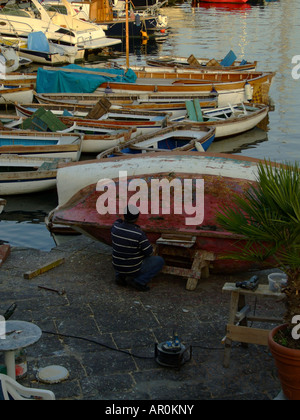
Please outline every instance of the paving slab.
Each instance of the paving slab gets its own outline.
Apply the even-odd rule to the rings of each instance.
[[[253,273],[243,273],[237,276],[212,275],[207,279],[201,280],[195,291],[187,291],[185,287],[186,281],[179,277],[161,274],[150,283],[150,292],[140,292],[129,287],[125,288],[115,285],[110,247],[82,236],[75,236],[64,244],[45,252],[33,249],[12,247],[10,255],[0,269],[0,286],[1,292],[0,315],[15,301],[17,308],[11,319],[33,322],[41,328],[43,333],[39,342],[27,349],[28,371],[26,377],[20,380],[23,385],[53,390],[57,400],[76,400],[153,401],[170,400],[174,401],[229,400],[272,400],[280,393],[280,386],[274,361],[267,347],[254,345],[243,348],[236,342],[232,350],[229,368],[223,368],[224,346],[220,343],[224,336],[229,310],[230,295],[222,292],[223,283],[249,279]],[[155,361],[155,344],[170,340],[175,330],[183,344],[192,348],[192,358],[178,369],[163,367]],[[37,370],[52,365],[64,366],[70,373],[67,380],[57,384],[43,384],[37,380]],[[258,300],[251,305],[257,313],[264,311],[275,317],[281,316],[284,310],[283,303],[268,299]],[[59,258],[65,258],[65,263],[31,279],[24,279],[24,274]],[[66,291],[64,295],[38,287],[40,286]],[[259,273],[262,282],[266,282],[268,271]]]

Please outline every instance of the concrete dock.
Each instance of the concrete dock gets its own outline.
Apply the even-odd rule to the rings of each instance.
[[[224,345],[220,342],[224,336],[229,310],[230,295],[222,292],[223,283],[249,279],[252,274],[248,273],[234,277],[212,275],[207,279],[201,280],[195,291],[186,291],[183,278],[161,274],[150,283],[151,291],[140,292],[130,287],[121,287],[115,284],[110,247],[81,236],[74,236],[67,242],[47,252],[26,248],[12,248],[11,253],[0,269],[0,284],[1,292],[0,315],[14,302],[18,307],[10,319],[33,322],[43,330],[42,339],[27,349],[28,373],[20,382],[26,386],[53,390],[57,400],[120,400],[172,401],[231,400],[273,400],[281,390],[273,359],[267,347],[250,344],[247,349],[234,342],[229,368],[223,367]],[[173,331],[177,331],[180,341],[192,349],[191,358],[178,369],[162,366],[155,361],[155,344],[172,339]],[[64,366],[69,372],[68,380],[55,384],[44,384],[37,379],[37,370],[51,365]],[[262,313],[280,317],[284,310],[283,303],[270,299],[258,300],[250,305],[257,314]],[[62,264],[30,279],[25,279],[23,275],[62,257],[66,260]],[[261,281],[267,281],[267,272],[260,272]],[[50,288],[64,293],[43,289],[38,286]]]

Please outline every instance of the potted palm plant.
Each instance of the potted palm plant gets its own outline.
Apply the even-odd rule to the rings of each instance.
[[[282,387],[283,392],[288,399],[300,399],[300,337],[298,324],[300,323],[300,173],[298,164],[276,164],[266,161],[258,164],[257,182],[250,187],[242,196],[235,195],[234,206],[230,208],[225,208],[217,214],[217,223],[230,232],[242,235],[243,242],[237,243],[237,249],[225,258],[270,262],[270,266],[280,268],[287,276],[287,284],[283,291],[285,295],[286,311],[284,318],[284,324],[273,329],[269,336],[269,347],[274,357]]]

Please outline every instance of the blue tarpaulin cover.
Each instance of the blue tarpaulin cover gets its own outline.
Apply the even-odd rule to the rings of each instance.
[[[116,82],[135,83],[137,77],[133,70],[129,69],[126,72],[122,69],[107,69],[99,68],[95,69],[85,68],[71,63],[70,65],[66,66],[61,70],[48,70],[38,67],[36,87],[37,93],[93,93],[100,84],[107,82]],[[73,72],[63,71],[63,69],[73,69],[78,71]],[[95,75],[90,73],[80,73],[80,70],[84,71],[95,72]]]

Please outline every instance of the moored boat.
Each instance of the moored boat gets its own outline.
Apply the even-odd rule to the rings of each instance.
[[[48,190],[56,187],[56,179],[58,162],[62,162],[58,159],[48,159],[33,157],[28,157],[12,155],[1,155],[0,156],[0,195],[7,195],[28,194]]]
[[[15,86],[8,87],[4,87],[4,85],[0,86],[0,104],[8,104],[10,103],[17,102],[21,104],[31,102],[33,99],[33,90],[29,87],[13,87]]]
[[[82,141],[81,153],[99,153],[110,148],[126,142],[130,140],[130,138],[134,136],[136,128],[132,127],[122,127],[117,129],[113,126],[96,126],[98,127],[79,125],[76,120],[72,122],[62,130],[55,131],[52,133],[63,134],[67,134],[81,137]],[[26,120],[26,117],[18,117],[14,115],[0,115],[0,119],[5,129],[17,130],[17,134]]]
[[[107,244],[111,244],[110,230],[113,223],[123,211],[127,203],[136,204],[138,199],[141,212],[139,224],[154,245],[163,234],[179,234],[195,237],[195,248],[213,253],[216,259],[212,262],[212,271],[225,273],[245,270],[256,267],[251,261],[233,261],[220,258],[222,254],[243,243],[241,236],[232,234],[221,229],[216,223],[216,212],[227,205],[231,207],[233,194],[240,194],[256,181],[258,159],[233,155],[186,152],[172,152],[170,153],[161,153],[130,155],[67,165],[59,169],[57,179],[58,205],[48,216],[49,223],[66,225]],[[154,195],[153,188],[159,186],[161,181],[170,189],[176,185],[182,194],[190,187],[190,202],[185,202],[183,207],[182,195]],[[108,199],[109,208],[103,204]],[[163,201],[167,197],[170,202]],[[123,195],[119,194],[121,187]],[[104,193],[106,186],[108,190]]]
[[[218,105],[223,106],[229,103],[237,103],[252,100],[257,103],[268,103],[268,94],[275,72],[233,72],[211,73],[191,73],[179,74],[175,72],[168,72],[154,73],[143,71],[133,72],[130,68],[126,72],[122,69],[97,69],[87,70],[73,65],[57,69],[39,69],[37,80],[37,93],[58,92],[58,86],[63,86],[64,92],[74,91],[74,84],[76,80],[76,92],[83,92],[128,94],[151,95],[155,92],[165,96],[176,95],[187,95],[194,94],[208,96],[213,94],[218,97]],[[52,75],[55,70],[56,76]],[[79,76],[82,82],[79,83]]]
[[[73,105],[74,107],[93,106],[98,102],[104,98],[108,99],[112,104],[116,104],[125,107],[132,108],[140,105],[140,108],[146,109],[142,106],[146,105],[146,107],[156,111],[164,109],[165,105],[167,113],[169,110],[172,112],[168,107],[185,107],[185,101],[194,98],[200,101],[201,108],[212,108],[216,107],[218,103],[216,95],[212,94],[208,95],[195,95],[191,94],[183,95],[175,95],[169,96],[154,94],[127,94],[119,95],[111,93],[107,94],[101,94],[93,93],[89,94],[59,93],[47,93],[39,94],[34,91],[34,95],[39,104],[55,105],[60,106],[69,106]]]
[[[197,58],[193,55],[190,55],[187,59],[186,57],[170,56],[165,56],[155,57],[149,58],[146,62],[149,67],[150,65],[153,71],[153,67],[156,67],[167,71],[167,69],[174,69],[174,68],[186,71],[200,71],[204,72],[211,71],[209,72],[230,71],[255,71],[257,66],[257,61],[249,62],[245,60],[240,60],[238,61],[234,59],[233,61],[226,62],[226,57],[222,59]],[[136,68],[132,67],[133,71]]]
[[[37,109],[43,108],[50,111],[59,117],[68,114],[74,116],[83,117],[87,115],[88,113],[95,105],[73,105],[66,103],[59,104],[59,103],[52,104],[29,103],[27,104],[15,104],[16,114],[21,117],[30,117]],[[125,103],[113,101],[113,102],[109,107],[110,110],[118,110],[145,111],[166,112],[172,114],[172,119],[176,119],[181,117],[185,117],[186,113],[186,101],[170,103],[141,103],[137,104],[129,103]],[[210,109],[216,107],[216,101],[198,101],[202,109]]]
[[[166,126],[168,120],[172,115],[171,113],[150,111],[138,111],[117,109],[119,110],[108,111],[98,119],[89,118],[89,116],[82,117],[69,115],[58,117],[60,121],[69,127],[76,122],[76,129],[83,132],[86,130],[95,134],[99,133],[99,129],[101,130],[105,127],[114,131],[119,130],[135,129],[135,135],[154,131]],[[31,117],[35,117],[33,113]],[[21,119],[19,123],[23,123]],[[16,123],[18,126],[18,121]]]
[[[128,29],[127,33],[129,38],[137,38],[141,39],[143,35],[147,37],[158,35],[167,35],[168,21],[167,17],[158,12],[158,8],[152,9],[150,14],[146,10],[142,13],[131,10],[126,20],[125,2],[117,1],[114,8],[112,4],[114,2],[104,0],[82,1],[78,2],[74,1],[70,2],[71,8],[66,8],[63,2],[53,0],[51,1],[47,0],[46,4],[51,4],[52,9],[54,8],[64,14],[69,14],[78,18],[84,21],[90,21],[102,26],[107,36],[110,37],[124,38],[126,35],[126,24],[128,24]]]
[[[95,92],[101,92],[105,93],[108,88],[113,92],[119,94],[152,94],[156,92],[160,94],[169,95],[195,94],[202,95],[210,95],[213,91],[218,97],[218,106],[224,106],[230,103],[234,104],[251,100],[254,102],[268,104],[269,100],[269,91],[275,73],[271,72],[264,73],[256,72],[246,73],[209,74],[211,73],[197,74],[194,80],[192,74],[188,77],[181,75],[181,77],[174,75],[177,73],[163,73],[160,78],[158,73],[153,74],[145,72],[137,72],[138,77],[135,83],[115,82],[104,82],[97,88]]]
[[[53,158],[52,157],[70,159],[74,161],[78,161],[81,155],[82,139],[80,135],[76,134],[68,134],[20,130],[9,131],[1,130],[0,133],[0,154],[7,154],[32,157]]]
[[[16,39],[27,42],[28,36],[31,32],[39,31],[44,32],[48,40],[56,44],[61,44],[86,50],[97,49],[101,49],[121,43],[121,40],[107,38],[102,28],[89,22],[84,22],[71,16],[63,15],[55,11],[47,11],[38,0],[32,0],[27,3],[25,8],[23,2],[8,1],[0,11],[1,26],[0,31],[1,36],[7,40],[14,40]]]
[[[43,31],[34,31],[30,33],[29,32],[27,40],[8,40],[4,38],[0,39],[2,43],[9,46],[18,54],[21,60],[26,60],[37,63],[49,65],[69,64],[78,61],[82,61],[84,58],[84,49],[78,49],[77,47],[73,46],[62,45],[56,44],[48,40]]]
[[[229,105],[225,107],[220,107],[215,109],[201,110],[197,101],[188,101],[187,106],[189,119],[183,121],[190,122],[195,126],[200,126],[215,127],[216,131],[215,138],[222,138],[236,135],[248,131],[255,127],[267,116],[269,109],[268,105],[260,104],[250,104],[244,103],[233,105]]]
[[[106,150],[97,156],[98,160],[107,157],[111,157],[124,154],[135,154],[148,152],[193,151],[198,151],[202,152],[207,150],[215,139],[215,130],[213,127],[209,128],[202,126],[202,127],[191,124],[182,124],[178,123],[157,131],[151,134],[138,136],[132,140],[111,149]]]

